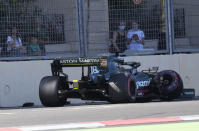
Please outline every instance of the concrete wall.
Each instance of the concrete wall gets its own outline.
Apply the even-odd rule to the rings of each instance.
[[[108,7],[108,0],[87,0],[86,3],[86,14],[87,32],[88,50],[91,51],[101,50],[102,52],[107,51],[108,47],[109,35],[109,24]]]
[[[0,80],[0,107],[12,107],[21,106],[25,103],[32,102],[36,105],[41,105],[39,98],[39,84],[42,77],[46,76],[51,75],[50,63],[53,61],[42,61],[8,62],[0,62],[0,75],[1,73]],[[138,69],[140,70],[155,66],[159,66],[160,70],[171,69],[177,71],[181,76],[183,80],[185,88],[195,88],[197,96],[199,96],[199,90],[198,83],[199,73],[198,69],[199,65],[198,57],[199,59],[199,54],[185,54],[183,55],[168,55],[146,56],[140,56],[126,57],[125,60],[127,61],[131,60],[141,62],[142,66]],[[80,75],[81,73],[80,68],[64,68],[64,72],[68,72],[70,80],[75,79],[80,79]]]
[[[39,98],[39,85],[40,81],[44,76],[48,76],[51,75],[51,71],[50,64],[53,61],[27,61],[25,62],[0,62],[0,75],[1,73],[0,80],[0,107],[10,107],[21,106],[25,103],[33,102],[36,105],[41,105]],[[70,77],[71,81],[73,79],[80,79],[80,74],[79,76],[75,75],[82,73],[76,68],[65,69],[64,71],[68,73]]]

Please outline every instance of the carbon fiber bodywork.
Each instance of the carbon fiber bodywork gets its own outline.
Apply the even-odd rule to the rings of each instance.
[[[167,71],[157,72],[158,68],[156,67],[138,72],[137,69],[141,64],[138,62],[125,62],[123,58],[119,57],[111,56],[107,56],[105,57],[76,58],[56,59],[51,64],[52,75],[53,79],[57,83],[56,87],[50,87],[54,90],[58,90],[55,96],[58,98],[80,98],[84,100],[105,100],[116,103],[134,101],[139,99],[146,100],[150,100],[154,98],[173,99],[179,97],[181,93],[183,88],[183,84],[181,79],[179,75],[174,71]],[[63,72],[63,67],[82,67],[82,75],[80,80],[68,81],[68,75]],[[47,92],[40,92],[41,97],[40,98],[44,95],[49,95],[45,93],[50,91],[47,86],[52,80],[42,80],[40,84],[40,90],[42,91],[44,87]],[[87,73],[85,73],[85,68],[88,68]],[[49,99],[46,98],[45,101]],[[53,92],[50,93],[53,94]]]

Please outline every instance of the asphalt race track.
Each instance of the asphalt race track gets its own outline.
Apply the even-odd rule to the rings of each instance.
[[[76,123],[85,122],[92,122],[101,121],[118,120],[135,119],[144,118],[167,117],[176,116],[199,115],[199,100],[193,100],[189,101],[183,101],[161,102],[138,103],[122,104],[110,104],[106,102],[88,102],[78,103],[67,105],[63,107],[56,107],[52,108],[40,107],[18,108],[14,109],[8,108],[0,108],[0,128],[26,126],[60,124]]]

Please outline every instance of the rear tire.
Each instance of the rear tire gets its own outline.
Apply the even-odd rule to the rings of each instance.
[[[160,94],[160,98],[163,100],[172,100],[177,98],[181,95],[183,88],[183,83],[181,78],[179,74],[174,71],[170,70],[164,70],[166,71],[162,71],[157,74],[154,79],[157,84],[158,89]]]
[[[63,89],[63,85],[61,84],[63,84],[61,78],[58,76],[47,76],[43,78],[40,83],[39,90],[39,95],[41,103],[45,106],[50,107],[55,107],[64,106],[66,103],[66,98],[62,97],[59,95],[59,91]]]
[[[134,78],[130,73],[121,73],[117,74],[111,77],[109,81],[109,102],[114,103],[132,102],[134,102],[136,101],[136,86]]]

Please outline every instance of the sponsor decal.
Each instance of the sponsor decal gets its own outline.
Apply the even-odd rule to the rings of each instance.
[[[150,85],[151,79],[144,81],[137,81],[136,84],[137,89],[139,89],[139,87],[145,87]]]
[[[67,58],[69,59],[64,59],[60,60],[60,64],[73,65],[99,65],[100,59],[101,58]]]
[[[108,65],[108,60],[106,59],[100,59],[100,67],[107,67]]]
[[[97,58],[79,58],[79,62],[82,63],[98,63],[99,61],[99,59]]]
[[[137,93],[138,96],[143,96],[144,93],[140,92],[141,93]]]
[[[143,89],[145,90],[137,90],[137,94],[138,96],[142,96],[146,93],[150,91],[147,89]]]
[[[96,66],[92,66],[90,67],[91,71],[91,74],[95,74],[99,73],[98,67]]]
[[[65,60],[60,60],[60,63],[63,64],[67,64],[78,63],[77,59],[63,59]]]

